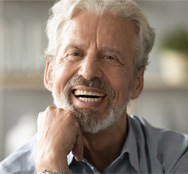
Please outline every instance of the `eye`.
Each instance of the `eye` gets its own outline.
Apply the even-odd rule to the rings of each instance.
[[[103,60],[107,61],[105,62],[110,64],[113,65],[123,65],[123,61],[122,63],[121,58],[120,56],[117,56],[113,54],[107,54],[103,56]]]
[[[80,51],[74,51],[68,54],[69,56],[78,57],[82,57],[82,55]]]
[[[105,55],[104,57],[105,59],[110,61],[111,60],[115,60],[115,57],[110,55]]]
[[[78,50],[71,50],[67,53],[66,60],[68,61],[72,61],[70,62],[74,61],[78,61],[82,59],[84,55],[82,51]]]

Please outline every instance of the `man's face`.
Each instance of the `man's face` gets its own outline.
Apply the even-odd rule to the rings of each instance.
[[[125,116],[127,106],[129,99],[137,98],[142,88],[143,73],[135,74],[134,52],[133,43],[135,36],[133,23],[120,17],[114,16],[110,14],[99,16],[89,12],[82,12],[64,25],[60,30],[59,45],[56,56],[53,61],[48,61],[46,65],[45,80],[46,87],[52,92],[56,106],[74,112],[80,124],[83,131],[88,132],[95,133],[108,127],[118,121],[121,116]]]

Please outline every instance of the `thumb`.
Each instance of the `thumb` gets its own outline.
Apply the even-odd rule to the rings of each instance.
[[[83,137],[81,131],[80,132],[77,137],[77,140],[76,141],[73,149],[72,152],[74,156],[77,161],[81,161],[83,158],[83,151],[84,147],[83,142]]]

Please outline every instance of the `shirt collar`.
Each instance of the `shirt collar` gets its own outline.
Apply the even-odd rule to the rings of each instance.
[[[134,136],[133,125],[131,123],[131,119],[128,115],[128,121],[129,131],[127,137],[125,141],[125,143],[122,149],[121,154],[122,155],[126,153],[130,154],[129,155],[130,162],[133,167],[138,171],[139,165],[138,166],[139,161],[138,163],[139,159],[138,161],[139,156],[138,153],[137,141],[135,135]]]
[[[125,154],[126,153],[130,154],[129,155],[131,165],[138,171],[138,151],[136,138],[133,131],[133,125],[131,123],[131,119],[128,115],[128,120],[129,130],[128,135],[126,139],[120,155],[121,156]],[[73,161],[74,157],[71,151],[67,157],[68,163],[69,166]]]

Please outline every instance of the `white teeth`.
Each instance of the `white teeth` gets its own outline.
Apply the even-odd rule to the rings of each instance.
[[[88,91],[82,90],[77,90],[74,92],[75,96],[77,96],[80,101],[93,103],[101,101],[103,99],[104,95],[103,93],[95,92]]]
[[[102,98],[89,98],[79,97],[79,101],[80,100],[84,102],[88,102],[93,103],[98,102],[102,100]]]
[[[96,92],[90,92],[92,91],[87,92],[89,91],[80,90],[76,90],[75,93],[75,95],[79,95],[92,96],[100,97],[104,97],[104,94]]]

